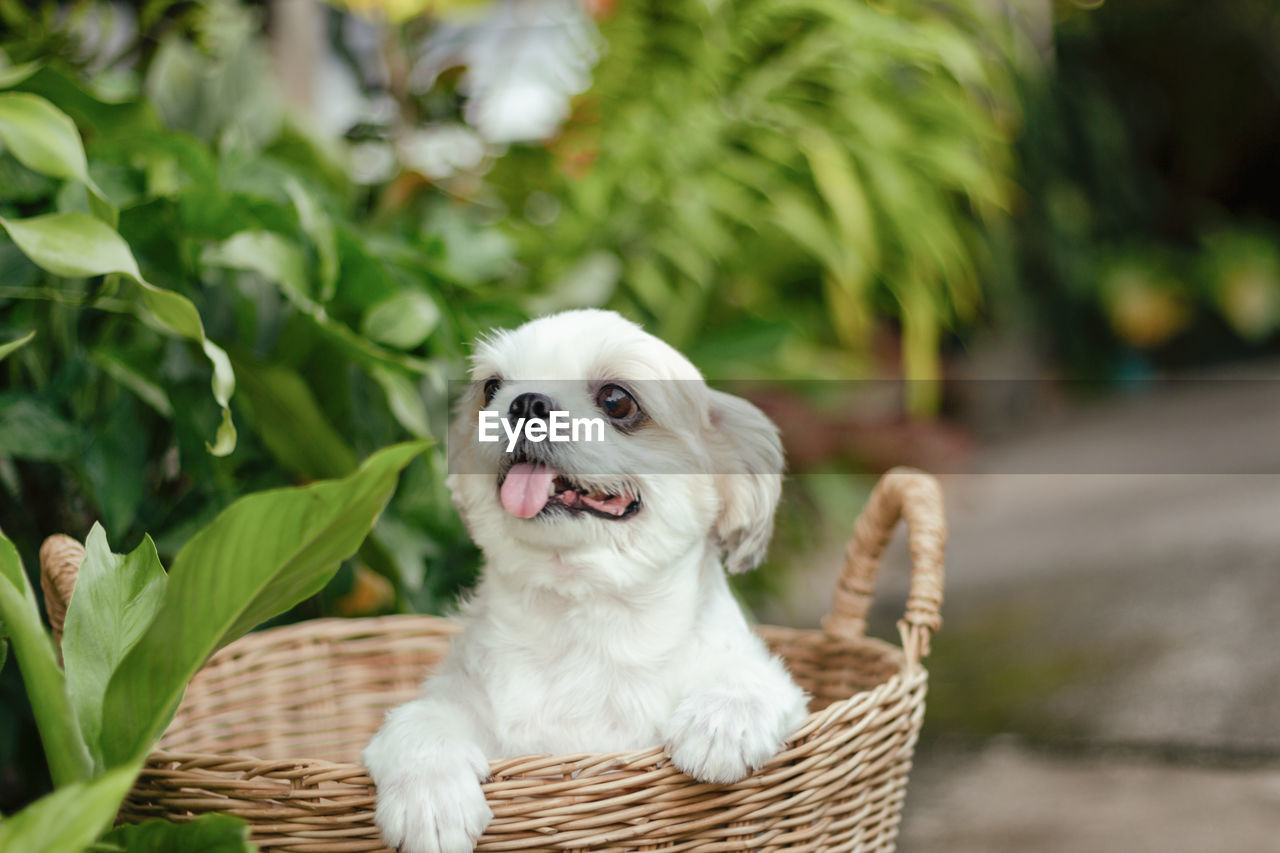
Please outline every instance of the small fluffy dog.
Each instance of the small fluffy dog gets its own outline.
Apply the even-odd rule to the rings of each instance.
[[[674,766],[700,781],[736,782],[770,759],[805,716],[807,697],[750,629],[728,587],[725,574],[754,568],[764,556],[780,491],[782,453],[775,426],[752,404],[708,387],[694,366],[674,349],[613,312],[588,310],[543,317],[479,343],[473,360],[471,385],[450,432],[450,491],[470,533],[485,553],[485,573],[458,616],[465,629],[416,699],[391,711],[361,756],[377,787],[376,821],[386,843],[406,853],[470,851],[492,818],[482,791],[490,756],[641,749],[663,743]],[[566,442],[478,441],[478,420],[486,409],[511,419],[546,419],[552,410],[605,421],[605,440]]]

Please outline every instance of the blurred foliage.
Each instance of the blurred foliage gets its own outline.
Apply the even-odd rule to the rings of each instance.
[[[499,161],[488,179],[518,215],[512,217],[536,310],[605,302],[637,317],[716,375],[866,375],[877,322],[891,317],[901,329],[904,372],[913,379],[937,377],[936,358],[941,331],[976,311],[984,247],[982,223],[1002,211],[1010,195],[1011,141],[1018,112],[1000,22],[980,17],[966,4],[826,2],[822,0],[750,0],[676,3],[637,0],[621,4],[601,28],[610,48],[561,136],[545,147],[516,149]]]
[[[1019,146],[1021,201],[1007,251],[1014,261],[1004,281],[993,285],[1002,319],[1044,333],[1051,360],[1090,376],[1123,376],[1276,350],[1280,338],[1280,183],[1280,11],[1268,0],[1237,0],[1213,5],[1182,0],[1137,0],[1089,10],[1059,2],[1051,62],[1039,73],[1025,74],[1021,83],[1027,123]]]
[[[324,0],[334,6],[377,19],[398,23],[429,13],[450,12],[487,3],[490,0]]]
[[[97,84],[113,72],[95,72],[68,47],[60,54],[37,9],[29,26],[5,26],[0,67],[0,213],[10,234],[28,236],[22,248],[0,230],[0,486],[0,524],[32,567],[41,538],[56,531],[82,538],[96,519],[107,525],[117,547],[132,548],[149,529],[166,561],[216,513],[245,492],[346,474],[369,452],[406,436],[441,435],[446,374],[460,365],[464,344],[485,329],[520,319],[491,278],[506,261],[507,243],[481,239],[468,209],[434,192],[387,200],[391,187],[357,187],[333,149],[261,105],[273,98],[255,11],[213,2],[157,22],[152,60],[115,79],[110,96]],[[292,616],[442,609],[473,575],[477,556],[446,496],[442,446],[415,462],[374,533],[328,588]],[[152,303],[179,309],[226,352],[236,387],[229,400],[239,438],[210,454],[222,415],[210,388],[214,370],[190,335],[175,335],[175,319]],[[11,667],[2,677],[0,763],[30,767],[30,717]],[[0,799],[7,809],[42,787],[42,768],[1,782]],[[24,8],[4,5],[7,25]],[[86,259],[67,266],[66,249]]]
[[[244,124],[265,81],[243,75],[263,62],[244,10],[230,20],[224,3],[206,19],[191,18],[197,36],[177,49],[179,31],[166,34],[140,87],[148,94],[111,102],[97,95],[75,70],[58,62],[35,69],[4,97],[51,104],[71,117],[84,138],[89,182],[58,178],[24,164],[13,144],[0,156],[0,169],[12,177],[0,186],[0,214],[17,224],[48,213],[94,212],[86,197],[99,187],[113,210],[92,221],[106,233],[113,218],[145,281],[195,303],[205,329],[229,354],[237,383],[232,405],[242,429],[234,452],[222,459],[205,452],[218,424],[218,407],[209,394],[210,370],[197,349],[171,334],[127,276],[66,276],[40,269],[13,242],[0,241],[2,341],[35,332],[34,340],[4,360],[0,412],[0,478],[9,495],[0,522],[19,538],[60,529],[80,536],[100,517],[124,543],[135,543],[144,528],[154,531],[162,556],[171,555],[194,527],[246,490],[347,473],[360,456],[405,435],[426,435],[439,426],[446,373],[460,363],[463,344],[483,329],[518,318],[483,277],[459,275],[458,269],[485,267],[466,254],[476,246],[466,211],[439,198],[420,198],[416,206],[370,213],[380,200],[346,182],[343,169],[321,145],[278,118],[270,131]],[[457,585],[447,555],[465,539],[442,496],[440,449],[411,478],[417,487],[388,515],[386,537],[366,561],[395,582],[399,606],[439,607],[432,589],[417,589],[424,554],[445,558],[439,581],[447,592]],[[184,73],[177,73],[167,51],[181,51]],[[30,555],[36,543],[30,538],[19,545]]]

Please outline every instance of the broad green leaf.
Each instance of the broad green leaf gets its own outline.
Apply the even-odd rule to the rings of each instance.
[[[129,531],[148,494],[148,442],[151,432],[139,428],[139,411],[136,402],[129,396],[119,395],[102,403],[93,429],[88,431],[78,461],[78,469],[98,516],[110,530]]]
[[[421,359],[388,350],[363,337],[344,324],[332,318],[323,306],[310,297],[307,284],[305,260],[299,248],[274,232],[242,231],[220,245],[206,249],[201,258],[204,264],[254,271],[276,284],[293,305],[322,331],[368,368],[385,367],[424,374],[430,371],[430,365]]]
[[[429,437],[431,433],[429,417],[421,392],[414,381],[402,373],[375,366],[370,373],[386,394],[388,405],[394,417],[411,435],[421,438]]]
[[[90,781],[64,785],[0,823],[0,850],[16,853],[80,853],[88,848],[110,825],[140,769],[140,762],[117,768]]]
[[[133,761],[147,753],[170,721],[189,681],[213,652],[255,626],[318,592],[336,571],[340,561],[356,551],[394,491],[399,471],[428,446],[422,441],[392,446],[373,455],[351,476],[307,486],[263,492],[239,499],[190,540],[175,557],[158,616],[113,674],[105,696],[100,744],[107,766]]]
[[[207,248],[202,256],[203,263],[230,268],[255,271],[281,286],[292,301],[310,300],[310,290],[307,283],[305,259],[299,247],[277,233],[268,231],[242,231],[221,244]]]
[[[138,641],[155,616],[165,589],[166,576],[150,537],[146,537],[134,551],[125,556],[111,553],[102,525],[95,524],[85,542],[86,553],[78,574],[72,598],[67,610],[62,645],[68,695],[82,732],[100,771],[102,758],[97,747],[100,733],[103,697],[112,674],[128,652]]]
[[[152,106],[143,100],[132,99],[122,102],[105,102],[85,84],[73,69],[63,71],[46,65],[36,69],[23,83],[23,89],[45,98],[71,117],[78,126],[92,133],[96,142],[120,138],[132,138],[163,130]]]
[[[115,845],[127,853],[237,853],[254,853],[258,848],[249,841],[249,827],[243,820],[227,814],[206,814],[190,822],[174,823],[162,820],[152,820],[137,824],[119,826],[103,838],[103,843]]]
[[[118,227],[119,219],[119,212],[116,206],[109,200],[104,192],[93,182],[86,183],[89,211],[93,216],[113,228]]]
[[[118,233],[100,220],[78,212],[68,212],[21,219],[0,219],[0,223],[18,246],[32,261],[49,272],[66,277],[87,277],[117,273],[128,276],[141,288],[143,300],[151,315],[169,330],[198,343],[213,366],[212,388],[214,397],[222,409],[222,418],[214,444],[206,446],[214,456],[225,456],[234,449],[236,436],[229,409],[235,379],[229,358],[221,348],[206,338],[198,311],[188,299],[175,292],[152,285],[143,279],[128,245]]]
[[[66,461],[75,455],[81,447],[81,434],[79,429],[52,409],[48,403],[35,395],[14,392],[0,395],[0,456],[42,461]]]
[[[45,99],[28,93],[1,93],[0,98],[0,139],[14,156],[30,169],[56,178],[90,183],[85,155],[79,134],[72,119]]]
[[[88,779],[91,774],[92,762],[69,702],[63,672],[59,666],[51,638],[43,627],[35,597],[16,550],[8,539],[0,535],[0,618],[12,643],[40,735],[53,781],[60,786]],[[0,844],[0,850],[28,849]]]
[[[0,68],[0,88],[9,88],[20,83],[40,68],[41,63],[37,61],[32,61],[21,64]]]
[[[435,328],[441,315],[434,301],[424,293],[413,290],[406,290],[371,307],[365,315],[361,325],[362,333],[377,342],[405,350],[413,349],[423,343]]]
[[[285,367],[273,365],[251,366],[239,361],[236,366],[241,391],[252,407],[256,430],[277,460],[286,468],[311,479],[345,476],[357,467],[358,458],[348,443],[329,423],[308,386],[297,373]]]
[[[20,249],[34,262],[47,271],[59,276],[80,278],[121,272],[136,280],[142,278],[128,246],[118,233],[99,220],[79,212],[67,212],[22,219],[0,219],[0,223]]]
[[[300,225],[316,249],[319,285],[318,300],[325,304],[334,297],[339,269],[338,248],[334,224],[316,201],[299,182],[291,177],[286,181],[285,188],[293,202],[299,218]]]
[[[21,337],[0,345],[0,362],[14,352],[34,339],[36,333],[34,330]]]
[[[72,119],[43,97],[28,93],[0,93],[0,139],[20,163],[35,171],[58,179],[79,181],[87,195],[87,205],[94,215],[114,227],[119,215],[89,175],[84,151],[78,131]]]
[[[215,439],[212,444],[206,443],[207,452],[211,455],[218,457],[226,456],[235,450],[237,439],[237,432],[229,408],[223,408],[220,422],[215,434]]]
[[[104,350],[94,350],[89,357],[92,363],[118,383],[131,391],[140,399],[164,417],[170,419],[173,415],[173,407],[165,390],[114,353]]]
[[[378,251],[378,247],[364,235],[348,228],[338,226],[335,230],[339,257],[339,276],[335,290],[335,301],[349,310],[362,311],[374,304],[394,295],[400,288],[388,272],[386,254]]]

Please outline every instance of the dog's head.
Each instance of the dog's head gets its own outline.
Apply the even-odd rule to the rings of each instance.
[[[583,309],[540,318],[511,331],[497,332],[476,346],[469,387],[459,403],[449,441],[451,492],[466,524],[494,570],[528,571],[532,583],[560,584],[569,578],[593,586],[623,588],[694,552],[720,551],[730,572],[757,566],[768,543],[781,486],[782,452],[776,428],[757,408],[743,400],[709,388],[691,363],[670,346],[613,312]]]

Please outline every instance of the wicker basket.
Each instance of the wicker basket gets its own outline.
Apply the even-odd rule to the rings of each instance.
[[[832,606],[820,632],[761,626],[760,632],[812,699],[810,714],[777,757],[749,778],[732,785],[700,784],[673,768],[661,748],[609,754],[537,755],[494,760],[484,788],[494,817],[477,850],[888,851],[894,847],[912,755],[922,721],[927,676],[919,662],[939,621],[945,528],[938,482],[918,472],[898,468],[880,480],[854,530]],[[418,615],[317,620],[247,635],[215,654],[192,682],[175,719],[151,756],[120,812],[126,822],[158,817],[181,821],[212,811],[230,812],[251,822],[253,839],[265,851],[336,853],[384,850],[373,821],[375,790],[357,756],[390,707],[414,697],[425,673],[442,658],[457,627],[446,620]],[[913,569],[906,615],[899,625],[903,648],[864,636],[865,620],[881,555],[900,516],[908,521]],[[41,548],[42,576],[56,632],[84,550],[74,540],[57,535]]]

